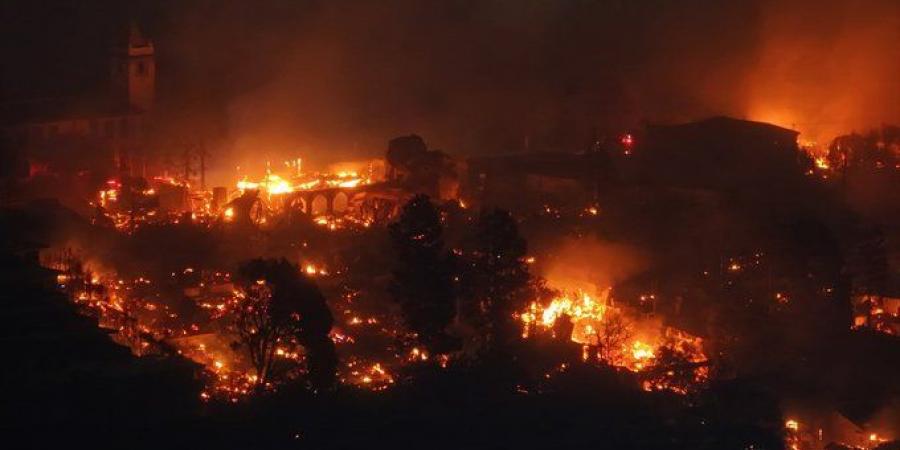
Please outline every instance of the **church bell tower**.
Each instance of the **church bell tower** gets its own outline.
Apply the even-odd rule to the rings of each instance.
[[[114,96],[118,99],[125,100],[129,107],[145,112],[153,108],[155,93],[155,79],[156,69],[153,43],[142,35],[137,25],[133,22],[128,29],[126,39],[116,45],[111,62],[111,77]]]

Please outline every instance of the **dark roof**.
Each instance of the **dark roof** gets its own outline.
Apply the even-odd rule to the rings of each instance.
[[[648,125],[645,132],[637,137],[633,154],[631,158],[633,170],[631,175],[642,183],[704,189],[759,189],[802,177],[802,167],[797,144],[798,132],[771,124],[723,117],[715,117],[708,119],[679,125]]]
[[[702,120],[683,124],[671,125],[649,125],[647,129],[648,135],[670,138],[687,138],[702,135],[706,137],[713,135],[720,135],[732,138],[760,138],[775,137],[795,142],[799,132],[768,123],[738,119],[722,116],[718,116]]]

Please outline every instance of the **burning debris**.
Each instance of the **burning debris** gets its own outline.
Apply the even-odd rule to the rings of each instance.
[[[219,223],[251,225],[256,228],[267,229],[305,217],[331,231],[349,226],[368,227],[375,221],[383,221],[391,216],[391,204],[398,201],[397,194],[382,181],[370,161],[364,173],[351,171],[303,173],[298,160],[284,163],[293,173],[280,175],[267,166],[266,172],[262,178],[252,181],[245,175],[235,182],[232,189],[217,187],[210,190],[194,185],[190,178],[177,179],[169,176],[161,176],[145,179],[140,177],[124,176],[108,180],[91,205],[95,211],[94,223],[111,225],[120,230],[131,232],[143,225],[177,224],[182,222],[213,226]]]
[[[606,289],[600,298],[596,299],[584,292],[578,292],[553,298],[547,305],[532,302],[525,311],[518,315],[523,325],[522,337],[526,339],[548,334],[552,338],[569,340],[582,346],[582,360],[586,362],[596,362],[623,368],[641,375],[645,380],[642,385],[645,390],[667,390],[683,394],[698,388],[708,379],[708,361],[704,353],[702,339],[672,328],[660,325],[657,320],[639,318],[639,314],[612,305],[609,296],[611,289]],[[689,373],[685,382],[684,371]]]
[[[867,450],[883,448],[882,445],[889,445],[897,439],[891,434],[890,427],[881,424],[859,426],[837,412],[831,412],[826,414],[791,416],[784,422],[784,430],[786,437],[786,447],[791,450],[811,450],[825,448],[837,448],[857,450]]]
[[[861,295],[854,298],[854,312],[853,329],[867,328],[890,335],[900,336],[900,298],[877,295]]]
[[[202,399],[235,402],[255,392],[277,389],[279,383],[304,374],[308,351],[290,334],[272,334],[268,345],[259,352],[243,350],[234,343],[245,342],[245,349],[261,348],[257,339],[268,322],[265,306],[272,294],[265,280],[260,280],[243,287],[238,286],[229,272],[198,270],[189,267],[171,275],[171,281],[182,287],[183,303],[194,311],[180,316],[173,306],[175,299],[165,298],[161,284],[144,277],[121,279],[112,272],[99,273],[86,269],[77,254],[69,250],[44,254],[45,265],[59,271],[57,283],[85,313],[97,317],[100,326],[112,332],[114,341],[129,348],[136,355],[176,353],[203,365],[208,386],[200,394]],[[400,329],[401,325],[383,314],[366,315],[356,311],[359,292],[352,292],[332,301],[331,309],[342,312],[341,319],[329,333],[329,339],[337,346],[343,362],[337,369],[340,383],[377,391],[390,387],[396,381],[391,373],[406,365],[430,361],[428,353],[415,346],[413,339]],[[309,263],[297,270],[297,276],[329,277],[329,272],[321,265]],[[289,365],[300,371],[272,377],[272,371],[284,370]],[[363,353],[357,353],[358,343]]]

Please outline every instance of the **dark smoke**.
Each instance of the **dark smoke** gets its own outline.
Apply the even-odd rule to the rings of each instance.
[[[233,175],[234,165],[251,166],[268,157],[274,161],[302,155],[310,164],[382,154],[388,138],[415,132],[425,137],[431,148],[466,154],[538,149],[580,150],[595,137],[610,137],[643,121],[662,122],[689,120],[718,114],[772,121],[801,130],[806,138],[824,142],[836,134],[900,120],[900,47],[900,4],[894,0],[778,1],[659,0],[563,1],[512,0],[431,2],[416,0],[366,2],[297,0],[135,2],[128,4],[100,0],[35,6],[26,1],[3,9],[21,38],[3,48],[32,65],[45,59],[28,52],[61,47],[68,53],[100,41],[97,33],[128,17],[136,17],[156,40],[160,59],[161,148],[200,137],[215,144],[217,171]],[[12,67],[4,70],[4,85],[15,89],[14,74],[42,70]],[[80,26],[66,25],[65,17],[77,17]]]

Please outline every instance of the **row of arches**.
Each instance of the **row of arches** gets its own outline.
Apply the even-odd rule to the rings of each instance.
[[[372,223],[387,223],[398,211],[399,205],[402,204],[402,196],[395,192],[365,192],[353,191],[335,190],[308,192],[299,192],[272,200],[283,203],[273,205],[258,196],[257,192],[249,192],[229,203],[224,213],[226,222],[247,222],[259,226],[264,226],[271,222],[273,213],[285,215],[280,220],[293,220],[301,216],[338,216],[352,213],[359,219]]]
[[[330,195],[323,193],[318,193],[306,195],[298,195],[294,196],[288,200],[287,209],[297,211],[315,216],[330,214],[342,214],[349,208],[350,200],[349,196],[343,191],[338,191]]]
[[[348,213],[352,206],[354,213],[361,219],[376,223],[385,223],[398,212],[398,208],[403,203],[402,196],[397,193],[358,192],[349,194],[343,191],[333,191],[329,193],[309,193],[292,197],[285,206],[285,211],[306,214],[313,216],[328,215],[339,215]]]

